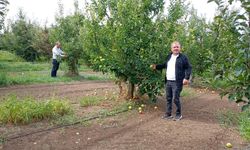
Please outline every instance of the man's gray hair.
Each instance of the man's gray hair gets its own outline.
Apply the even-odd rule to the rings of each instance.
[[[178,44],[181,48],[181,45],[179,41],[175,41],[171,43],[171,48],[174,44]]]
[[[54,44],[58,45],[62,44],[58,41]]]

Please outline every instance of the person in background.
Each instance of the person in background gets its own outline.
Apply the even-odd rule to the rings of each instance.
[[[166,106],[166,110],[165,115],[161,118],[165,119],[169,119],[180,120],[182,119],[182,111],[180,98],[180,94],[182,90],[183,86],[189,83],[189,79],[191,74],[192,68],[187,57],[184,54],[180,53],[181,49],[181,45],[178,41],[174,41],[171,45],[171,52],[167,57],[166,61],[162,64],[152,64],[150,67],[155,70],[160,70],[166,68],[166,75],[165,79],[166,83],[166,99],[167,101]],[[172,102],[173,100],[176,106],[176,112],[175,119],[172,115]]]
[[[60,42],[56,42],[56,43],[52,50],[52,62],[53,66],[51,72],[51,77],[56,77],[57,75],[57,71],[59,68],[59,67],[62,57],[65,57],[65,53],[63,52],[61,48],[61,44]]]

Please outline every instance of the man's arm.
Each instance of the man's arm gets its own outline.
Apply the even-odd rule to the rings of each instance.
[[[154,70],[160,70],[164,68],[166,68],[166,63],[162,63],[164,64],[153,64],[149,66]]]
[[[65,57],[66,55],[67,54],[63,51],[62,51],[61,47],[59,50],[58,48],[59,54],[61,57]]]
[[[162,64],[157,64],[156,67],[157,70],[160,70],[166,68],[166,62]]]
[[[185,68],[184,66],[185,70],[185,79],[188,80],[189,80],[192,70],[192,67],[190,63],[189,62],[188,58],[185,56]]]

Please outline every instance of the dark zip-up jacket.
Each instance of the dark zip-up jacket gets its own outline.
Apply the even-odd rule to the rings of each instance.
[[[176,60],[175,68],[176,82],[182,84],[184,78],[188,80],[189,80],[191,74],[192,68],[192,67],[189,62],[187,57],[183,54],[179,53],[179,55]],[[170,60],[172,53],[170,53],[167,57],[166,61],[162,64],[158,64],[156,65],[156,69],[159,70],[166,68],[167,70],[168,61]],[[166,78],[165,76],[165,80],[166,82]]]

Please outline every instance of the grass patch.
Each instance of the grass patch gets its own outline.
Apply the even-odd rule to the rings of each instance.
[[[64,73],[67,68],[66,63],[61,63],[58,72],[58,77],[56,78],[52,78],[50,77],[50,73],[52,65],[51,63],[47,63],[45,62],[41,63],[19,62],[1,62],[0,65],[0,86],[14,85],[19,84],[25,84],[44,83],[65,82],[79,81],[86,80],[97,80],[101,81],[112,80],[114,79],[114,75],[110,74],[106,74],[104,75],[98,72],[97,73],[93,73],[93,72],[89,73],[90,69],[86,66],[79,66],[79,70],[84,71],[88,71],[86,72],[80,72],[80,75],[75,77],[70,77],[64,76]]]
[[[78,70],[79,72],[86,71],[92,71],[92,69],[85,65],[78,65]]]
[[[59,77],[55,78],[50,77],[50,71],[37,71],[39,72],[32,71],[29,71],[25,72],[16,72],[0,73],[0,77],[1,81],[0,82],[0,86],[12,85],[25,84],[43,83],[47,83],[66,82],[78,81],[89,80],[95,80],[102,81],[113,80],[107,76],[99,75],[86,75],[83,73],[79,76],[74,77],[70,77],[64,76],[62,71],[58,71],[58,76]]]
[[[219,114],[218,116],[219,122],[223,125],[227,127],[237,127],[242,137],[249,141],[250,141],[250,110],[239,113],[237,113],[230,111],[228,111],[224,113]]]
[[[46,83],[63,82],[68,82],[78,80],[83,80],[84,78],[80,76],[76,78],[66,77],[67,76],[62,76],[55,78],[50,77],[50,73],[49,71],[39,72],[30,71],[26,72],[16,72],[8,73],[8,77],[7,78],[9,85],[24,84],[42,83]],[[58,74],[62,74],[61,70]]]
[[[112,74],[98,74],[100,75],[96,74],[84,74],[85,79],[90,80],[114,80],[115,78],[116,77]]]
[[[7,74],[4,72],[0,72],[0,86],[4,86],[9,85],[9,82],[7,78]]]
[[[53,124],[60,125],[65,125],[74,123],[78,121],[80,119],[72,113],[70,113],[65,115],[64,115],[60,117],[59,117],[52,121]]]
[[[233,127],[237,127],[239,124],[239,115],[241,114],[228,110],[230,111],[222,112],[224,113],[219,113],[217,116],[218,119],[220,124],[226,127],[231,127],[229,126]]]
[[[50,64],[45,62],[41,63],[22,62],[1,62],[0,67],[0,71],[12,72],[31,71],[36,71],[49,70],[51,69],[51,65]]]
[[[85,127],[87,127],[91,126],[92,122],[90,121],[82,121],[80,124]]]
[[[99,105],[103,99],[103,97],[97,96],[85,96],[87,97],[83,97],[80,101],[80,106],[84,107],[91,106]]]
[[[19,57],[14,54],[11,53],[7,51],[0,50],[0,61],[16,62],[23,61],[23,59]]]
[[[183,88],[183,89],[180,95],[182,97],[187,97],[194,96],[195,95],[195,91],[194,93],[193,89],[189,88]]]
[[[249,111],[242,112],[239,117],[239,129],[242,136],[249,141],[250,141],[250,111],[248,110]]]
[[[12,95],[7,97],[6,100],[1,101],[0,106],[0,123],[3,124],[11,123],[12,124],[25,124],[45,119],[49,119],[55,117],[62,116],[66,114],[68,114],[72,111],[67,102],[57,99],[53,98],[49,100],[45,101],[42,101],[38,102],[31,98],[26,98],[21,100],[17,98],[18,97]]]

